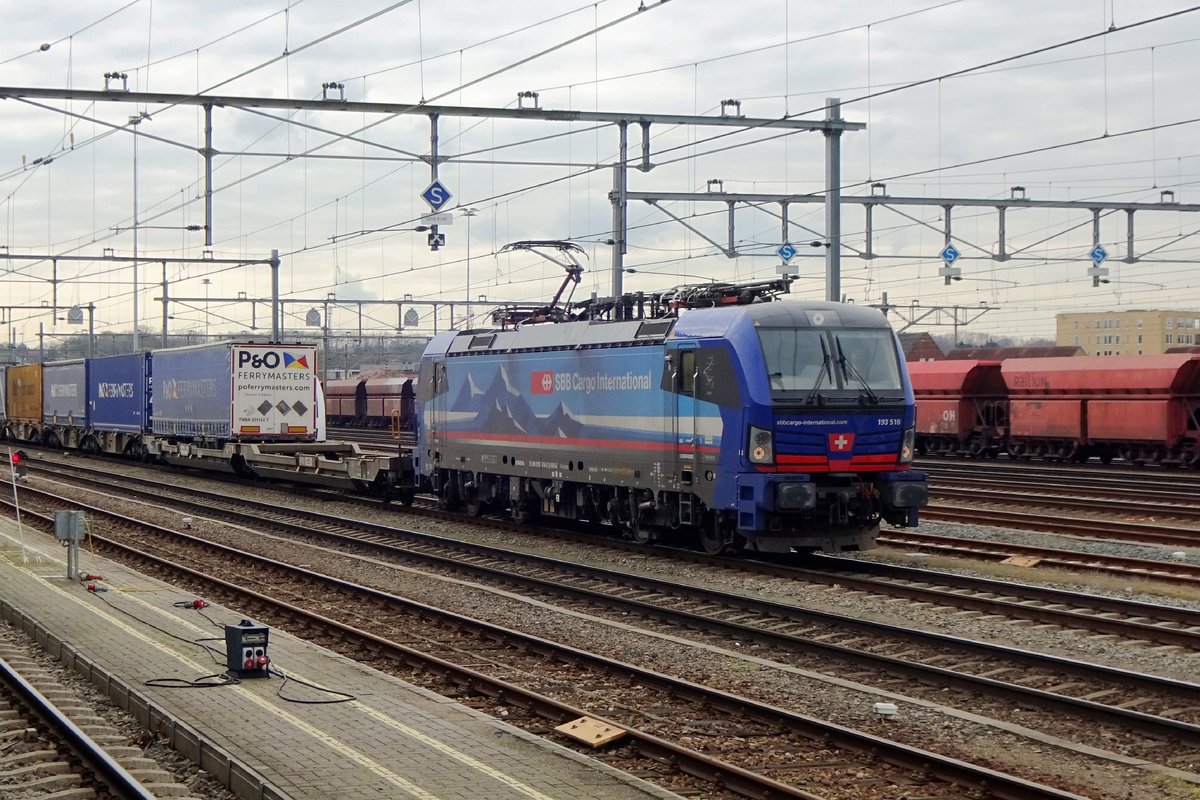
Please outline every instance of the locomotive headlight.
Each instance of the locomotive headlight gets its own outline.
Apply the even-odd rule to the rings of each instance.
[[[773,440],[772,433],[768,430],[751,426],[749,430],[749,459],[752,463],[761,464],[773,464]]]
[[[912,463],[914,457],[915,443],[915,426],[905,429],[899,455],[899,463],[904,464],[908,464]]]

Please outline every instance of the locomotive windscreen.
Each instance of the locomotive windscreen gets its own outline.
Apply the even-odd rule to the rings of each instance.
[[[809,392],[836,393],[841,390],[857,392],[864,390],[872,393],[901,391],[902,386],[894,341],[890,330],[876,329],[846,329],[831,331],[785,328],[759,328],[758,333],[772,390],[776,392]]]

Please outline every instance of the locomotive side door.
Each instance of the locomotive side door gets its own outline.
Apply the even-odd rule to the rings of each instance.
[[[695,387],[697,364],[695,347],[684,345],[676,352],[674,362],[673,390],[674,406],[671,413],[675,446],[674,450],[675,476],[681,491],[689,492],[694,479],[697,445]]]

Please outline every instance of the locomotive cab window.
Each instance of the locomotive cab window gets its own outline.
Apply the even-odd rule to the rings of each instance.
[[[680,368],[678,379],[679,393],[689,396],[694,396],[695,390],[696,358],[696,354],[694,350],[685,350],[680,353]]]
[[[891,401],[902,388],[899,365],[891,330],[882,329],[808,330],[760,328],[758,332],[770,386],[774,394],[801,393],[814,399],[856,398],[863,393],[872,398],[884,392]]]
[[[809,391],[815,386],[820,386],[819,377],[827,387],[832,384],[832,377],[829,373],[829,351],[822,332],[807,330],[760,328],[759,334],[772,391]]]

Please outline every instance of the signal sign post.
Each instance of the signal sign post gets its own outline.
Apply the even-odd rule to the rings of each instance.
[[[797,249],[793,244],[785,242],[776,252],[780,257],[783,263],[776,267],[776,271],[780,274],[786,276],[791,274],[790,263],[797,253]]]
[[[945,285],[950,285],[952,281],[961,277],[961,269],[953,266],[955,262],[961,255],[952,243],[948,243],[938,255],[944,260],[945,265],[939,269],[938,274],[944,277],[944,281]]]
[[[451,200],[452,194],[436,177],[422,192],[420,196],[430,207],[435,215]],[[431,251],[437,251],[446,244],[445,235],[438,231],[438,223],[430,225],[430,232],[428,236],[428,243]]]

